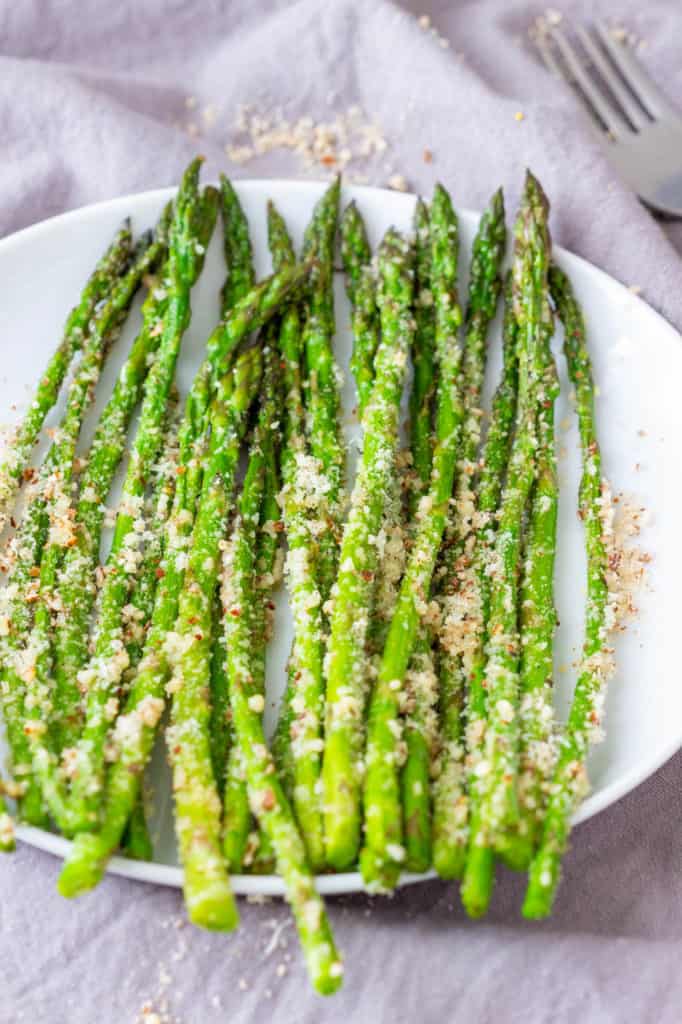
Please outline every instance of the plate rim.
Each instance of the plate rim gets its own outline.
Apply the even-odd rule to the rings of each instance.
[[[131,214],[130,205],[143,201],[167,202],[177,191],[177,184],[118,196],[77,207],[24,227],[0,239],[0,258],[9,250],[71,221],[97,219],[100,214],[122,208],[123,215]],[[573,826],[581,824],[616,803],[650,778],[682,748],[682,724],[678,734],[639,767],[629,771],[586,799],[573,817]],[[639,304],[654,318],[667,343],[682,344],[682,333],[656,309],[607,272],[588,260],[558,245],[553,245],[553,257],[568,272],[573,268],[596,277],[606,291],[635,305]],[[134,880],[182,889],[182,867],[152,862],[134,861],[115,855],[107,865],[106,873]],[[307,192],[325,188],[330,182],[316,179],[258,178],[230,178],[237,190],[264,192],[269,188],[283,188],[299,192]],[[71,841],[54,833],[18,823],[15,834],[19,840],[39,850],[64,858],[71,848]],[[283,896],[285,892],[281,878],[275,875],[231,875],[232,888],[237,895]],[[316,876],[317,890],[324,895],[350,894],[367,891],[359,871]],[[365,195],[376,201],[388,195],[392,202],[414,202],[418,194],[413,192],[400,192],[376,186],[345,184],[342,188],[360,199]],[[404,873],[397,884],[401,887],[438,878],[434,870],[420,874]],[[481,212],[455,205],[457,215],[466,219],[480,220]],[[657,343],[663,340],[659,333]]]

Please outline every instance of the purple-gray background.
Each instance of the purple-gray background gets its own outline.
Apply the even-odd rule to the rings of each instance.
[[[296,176],[302,168],[291,154],[270,153],[251,165],[232,168],[224,153],[236,104],[255,102],[322,119],[357,102],[380,123],[391,146],[390,163],[417,189],[428,190],[440,177],[461,205],[479,209],[500,182],[513,210],[526,164],[540,176],[553,202],[553,237],[629,284],[641,285],[645,297],[677,326],[682,326],[682,228],[669,226],[666,235],[616,180],[566,88],[548,77],[527,40],[527,29],[542,7],[517,0],[399,5],[380,0],[303,0],[297,3],[238,0],[122,0],[118,3],[68,0],[0,0],[0,235],[92,201],[173,183],[197,148],[208,156],[206,174]],[[489,919],[476,925],[465,920],[453,889],[439,883],[417,886],[382,902],[356,897],[331,902],[330,914],[348,966],[345,988],[327,1003],[309,993],[285,907],[241,903],[242,925],[236,936],[213,936],[184,927],[179,893],[111,878],[85,899],[68,905],[55,892],[58,861],[26,847],[0,862],[0,1024],[133,1024],[146,1001],[181,1024],[264,1021],[291,1024],[461,1022],[678,1022],[682,992],[681,755],[635,792],[576,832],[554,917],[544,925],[524,925],[518,916],[523,880],[501,876]],[[640,54],[653,74],[682,108],[682,65],[678,51],[682,16],[676,0],[561,3],[554,5],[573,18],[609,17],[642,39]],[[188,94],[216,107],[218,118],[195,141],[186,132]],[[429,14],[450,48],[419,27],[414,15]],[[380,161],[371,180],[382,185],[389,173]],[[423,149],[433,150],[433,164],[423,163]]]

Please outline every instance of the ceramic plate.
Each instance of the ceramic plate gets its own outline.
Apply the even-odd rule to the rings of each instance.
[[[682,347],[678,333],[652,309],[617,282],[578,257],[557,248],[556,259],[570,275],[586,314],[599,394],[597,407],[604,466],[616,492],[633,495],[649,512],[642,542],[653,558],[647,590],[639,595],[640,614],[630,630],[616,640],[618,669],[608,694],[606,740],[594,750],[589,763],[592,791],[575,818],[578,823],[599,812],[651,775],[682,743],[682,689],[678,682],[679,581],[682,577],[682,546],[679,542],[679,510],[682,505],[682,405],[679,388],[682,377]],[[85,278],[124,215],[132,215],[136,232],[152,225],[174,190],[165,189],[90,206],[37,225],[0,242],[0,273],[3,319],[0,407],[7,422],[20,415]],[[580,651],[585,583],[582,531],[575,513],[580,466],[577,433],[563,359],[559,355],[562,389],[557,411],[561,497],[556,586],[560,624],[556,645],[556,701],[560,716],[565,714],[575,676],[573,665]],[[270,272],[266,238],[266,199],[272,198],[284,214],[298,243],[322,185],[304,182],[243,181],[236,187],[250,222],[258,275]],[[113,873],[166,885],[181,886],[174,841],[168,776],[162,749],[156,749],[150,776],[156,794],[153,824],[155,862],[145,864],[114,857],[109,868]],[[179,365],[179,382],[185,390],[201,357],[202,347],[217,318],[224,267],[218,230],[193,295],[193,314]],[[375,244],[390,224],[409,231],[415,197],[370,188],[347,188],[342,202],[356,198]],[[291,624],[284,592],[280,590],[268,663],[267,728],[274,724],[291,637]],[[103,375],[97,406],[101,408],[139,321],[139,302]],[[342,275],[337,273],[337,354],[346,372],[351,344]],[[68,841],[44,831],[21,826],[20,839],[63,858]],[[281,894],[282,884],[276,876],[234,877],[235,892]],[[326,894],[362,890],[359,873],[321,876],[318,887]],[[352,380],[345,372],[344,419],[352,461],[357,437]],[[500,367],[500,321],[492,332],[486,394],[489,399]],[[460,216],[463,265],[467,258],[479,215],[462,209]],[[84,436],[89,440],[94,422],[93,415]],[[404,883],[424,876],[404,876]]]

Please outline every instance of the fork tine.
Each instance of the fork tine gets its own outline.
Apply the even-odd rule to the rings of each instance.
[[[631,53],[628,48],[615,40],[603,22],[597,22],[595,27],[602,44],[608,53],[629,88],[642,105],[654,118],[669,115],[677,116],[677,112],[668,102],[665,96],[652,81]]]
[[[571,75],[589,102],[608,131],[616,137],[631,134],[631,130],[626,122],[593,82],[573,48],[559,28],[552,28],[550,35],[557,47]]]
[[[555,58],[551,48],[548,44],[544,36],[538,36],[535,41],[536,46],[548,70],[557,77],[561,79],[566,79],[563,72]]]
[[[650,121],[643,108],[634,101],[622,81],[620,75],[616,72],[604,53],[594,40],[591,34],[580,24],[575,30],[585,50],[593,64],[617,101],[633,127],[640,130]]]

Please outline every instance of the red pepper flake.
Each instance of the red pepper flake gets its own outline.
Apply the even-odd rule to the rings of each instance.
[[[431,150],[426,147],[423,152],[423,159],[424,163],[431,164],[433,161],[433,154]]]
[[[235,618],[240,617],[242,611],[238,608],[231,608],[229,612],[230,615]]]
[[[273,528],[275,532],[279,533],[283,532],[284,528],[284,523],[281,519],[273,523]]]
[[[268,811],[273,809],[275,805],[275,797],[273,789],[269,789],[264,792],[262,800],[262,806],[264,810]]]
[[[165,571],[161,568],[157,568],[155,571],[155,575],[156,579],[162,579],[165,575]]]
[[[333,155],[329,154],[324,154],[326,155],[322,156],[320,162],[325,166],[331,167],[336,165],[337,161]]]

